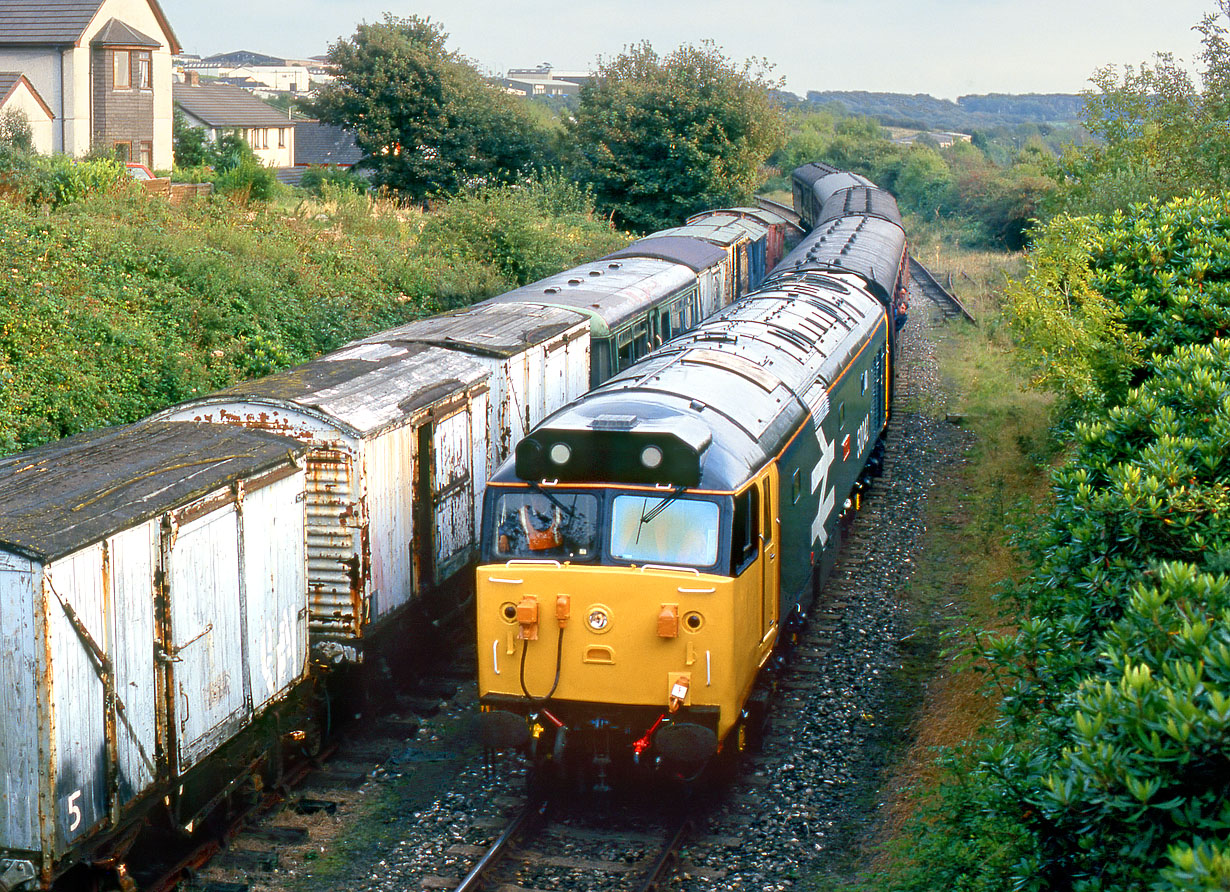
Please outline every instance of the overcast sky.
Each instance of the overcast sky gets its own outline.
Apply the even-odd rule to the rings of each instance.
[[[292,3],[261,3],[250,0],[160,0],[185,51],[203,55],[245,49],[276,56],[305,57],[324,53],[332,41],[352,35],[358,22],[381,20],[386,11],[398,16],[422,15],[444,24],[452,47],[475,60],[483,71],[498,72],[548,61],[559,69],[589,68],[599,55],[614,55],[630,43],[648,39],[660,52],[686,42],[712,39],[732,58],[768,57],[790,91],[803,95],[808,90],[863,90],[930,94],[951,99],[970,93],[1079,92],[1095,68],[1107,63],[1138,64],[1165,50],[1191,63],[1199,49],[1199,35],[1191,29],[1215,4],[1214,0],[828,0],[792,3],[734,0],[564,0],[546,4],[463,0],[418,0],[412,6],[380,0],[296,0]]]

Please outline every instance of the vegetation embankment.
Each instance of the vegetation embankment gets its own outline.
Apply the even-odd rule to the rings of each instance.
[[[48,175],[49,162],[8,155],[0,179],[0,452],[11,452],[95,427],[136,420],[168,405],[249,378],[298,364],[351,340],[417,317],[470,303],[623,246],[628,238],[595,213],[588,193],[561,179],[540,179],[518,189],[484,189],[441,205],[430,215],[343,190],[326,189],[326,198],[242,204],[220,197],[176,207],[146,195],[110,160],[60,165]]]
[[[1035,513],[1020,512],[1013,541],[1023,574],[1007,573],[996,613],[973,616],[961,640],[969,707],[968,741],[931,740],[948,746],[926,772],[911,772],[919,784],[879,869],[861,879],[866,888],[898,890],[1182,890],[1230,888],[1230,495],[1230,193],[1210,140],[1224,129],[1230,102],[1230,51],[1222,21],[1210,16],[1200,25],[1205,37],[1201,90],[1167,57],[1117,78],[1108,68],[1096,74],[1086,124],[1105,138],[1100,144],[1070,151],[1062,161],[1068,173],[1051,198],[1052,216],[1032,230],[1027,269],[1003,291],[1018,368],[1036,388],[1055,394],[1049,492]],[[966,594],[981,587],[977,579],[953,578],[953,590]]]
[[[1004,542],[1005,527],[1030,514],[1045,497],[1045,480],[1039,469],[1055,449],[1049,429],[1050,394],[1023,391],[1026,378],[1015,361],[1012,339],[1002,314],[1001,294],[1005,281],[1024,269],[1023,255],[953,248],[938,241],[923,240],[912,248],[929,267],[952,273],[952,289],[980,322],[977,327],[955,322],[932,331],[947,400],[943,403],[903,404],[898,410],[950,418],[973,435],[959,473],[938,482],[929,494],[925,547],[908,585],[917,625],[903,652],[906,675],[925,678],[925,702],[916,706],[912,738],[884,789],[898,791],[935,783],[940,773],[935,748],[961,744],[992,718],[994,705],[983,693],[981,679],[975,673],[963,672],[953,654],[945,653],[953,630],[971,623],[998,627],[1003,623],[995,604],[1001,580],[1023,575],[1022,557]],[[886,832],[897,833],[915,808],[911,798],[892,791],[887,800]],[[928,312],[916,299],[912,312]]]

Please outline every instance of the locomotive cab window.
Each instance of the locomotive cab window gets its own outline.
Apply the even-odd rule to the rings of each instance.
[[[612,558],[642,563],[677,564],[699,568],[712,566],[718,559],[719,505],[707,500],[625,494],[614,497],[612,509],[610,551]]]
[[[547,559],[575,561],[592,561],[596,558],[595,540],[598,523],[598,499],[591,494],[522,490],[499,496],[491,523],[495,525],[494,536],[489,537],[494,557],[498,559]]]
[[[756,558],[759,552],[759,510],[758,487],[752,486],[743,493],[735,496],[732,528],[730,576],[740,575]]]

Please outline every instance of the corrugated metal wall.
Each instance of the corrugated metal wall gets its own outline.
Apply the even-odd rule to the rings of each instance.
[[[361,606],[364,587],[362,539],[361,531],[366,522],[358,494],[357,473],[351,452],[332,448],[314,448],[307,456],[306,530],[308,567],[309,627],[312,635],[324,638],[357,638],[362,620]]]

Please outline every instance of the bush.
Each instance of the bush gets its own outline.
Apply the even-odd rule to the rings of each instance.
[[[23,156],[9,155],[9,170],[6,179],[7,191],[32,205],[55,208],[93,196],[131,189],[135,185],[127,175],[124,164],[112,158],[76,161],[64,155],[45,156],[31,154]]]
[[[239,204],[246,204],[250,201],[270,201],[280,189],[273,169],[265,166],[256,159],[245,159],[237,165],[219,173],[214,180],[216,190]]]
[[[310,193],[318,196],[322,195],[322,187],[327,184],[335,190],[363,193],[368,191],[369,183],[352,169],[339,167],[335,165],[312,165],[305,170],[299,186]]]
[[[949,761],[949,773],[914,828],[921,840],[886,886],[899,889],[1162,890],[1227,888],[1230,865],[1230,558],[1230,340],[1224,339],[1225,269],[1230,263],[1226,201],[1199,196],[1165,205],[1155,202],[1106,219],[1056,221],[1047,231],[1057,238],[1044,252],[1062,258],[1062,232],[1071,235],[1086,258],[1061,275],[1036,277],[1020,285],[1083,300],[1091,282],[1121,313],[1128,334],[1140,338],[1143,360],[1130,351],[1106,362],[1106,377],[1121,394],[1086,404],[1075,426],[1076,440],[1069,461],[1054,474],[1052,507],[1019,541],[1035,566],[1031,574],[1008,592],[1017,623],[1011,632],[980,632],[970,654],[987,673],[1001,697],[995,729]]]
[[[592,257],[604,255],[627,244],[629,236],[613,231],[606,220],[594,217],[592,196],[563,176],[555,176],[512,187],[489,187],[451,201],[429,217],[422,231],[423,240],[447,259],[471,259],[496,268],[512,286],[521,286]]]
[[[293,216],[264,205],[241,209],[226,201],[193,202],[178,207],[146,194],[120,170],[120,188],[52,207],[31,205],[21,196],[0,202],[0,360],[0,452],[7,452],[100,426],[136,420],[175,402],[306,361],[351,340],[421,316],[491,296],[510,286],[504,270],[489,263],[494,243],[482,227],[480,209],[517,236],[507,248],[533,254],[508,264],[520,268],[534,262],[544,275],[627,242],[605,222],[580,213],[555,219],[541,209],[546,205],[578,207],[576,190],[548,184],[463,200],[460,207],[442,206],[439,216],[450,221],[474,221],[472,246],[431,240],[420,233],[419,214],[351,192],[332,191],[331,201],[304,201]],[[438,238],[461,237],[468,229],[438,224]],[[56,164],[66,174],[81,166]]]

